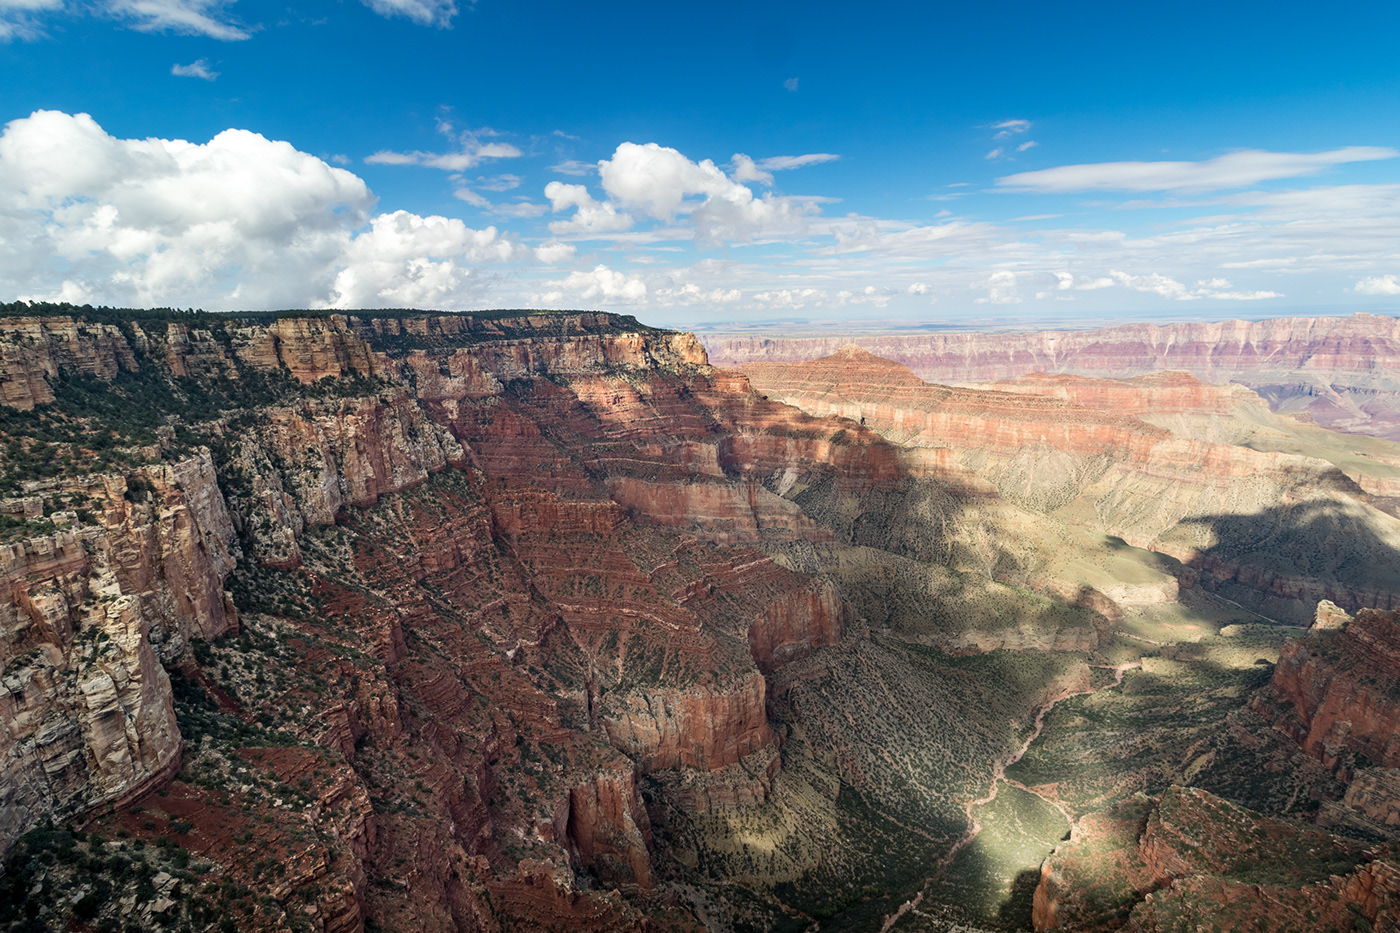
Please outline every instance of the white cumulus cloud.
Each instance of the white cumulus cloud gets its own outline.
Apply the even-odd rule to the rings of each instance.
[[[554,242],[550,242],[535,248],[535,258],[541,262],[551,264],[571,259],[576,255],[577,249],[573,244]]]
[[[529,257],[528,249],[500,237],[495,226],[480,230],[469,229],[461,220],[436,216],[423,217],[403,210],[374,217],[370,230],[353,238],[345,253],[345,266],[336,274],[330,299],[322,306],[341,308],[392,306],[430,308],[450,306],[456,297],[467,291],[474,265],[506,262]]]
[[[766,185],[772,185],[774,181],[773,174],[763,169],[750,157],[741,153],[736,153],[732,159],[733,169],[731,175],[736,182],[745,183],[758,183]]]
[[[723,305],[737,302],[742,299],[742,293],[739,289],[729,288],[721,288],[705,289],[693,282],[687,282],[677,287],[664,287],[656,290],[654,296],[657,304],[663,306]]]
[[[813,199],[779,197],[769,194],[757,198],[749,187],[728,176],[709,159],[694,162],[675,149],[652,143],[642,145],[626,142],[618,146],[611,159],[598,162],[602,188],[619,208],[632,210],[669,224],[680,214],[688,214],[701,242],[748,241],[762,237],[799,235],[805,228],[806,219],[817,212]]]
[[[612,158],[598,163],[603,188],[609,196],[624,206],[636,208],[655,218],[670,221],[681,208],[685,198],[690,195],[737,197],[737,190],[744,187],[731,180],[709,159],[693,162],[675,149],[652,143],[642,145],[626,142],[618,146]]]
[[[592,270],[572,272],[565,280],[548,283],[556,288],[542,296],[546,304],[558,304],[561,300],[578,299],[589,302],[603,301],[609,303],[633,303],[646,299],[648,291],[646,284],[639,278],[610,268],[603,264],[598,264]]]
[[[808,287],[797,289],[782,288],[760,292],[753,296],[758,303],[771,308],[776,308],[797,310],[813,304],[820,304],[827,299],[827,291]]]
[[[556,235],[575,233],[591,234],[624,231],[633,225],[633,218],[628,214],[618,212],[614,204],[596,201],[584,185],[568,184],[555,181],[548,184],[543,192],[551,202],[552,211],[559,212],[574,208],[575,212],[571,219],[554,221],[549,224],[549,230]]]
[[[1400,294],[1400,278],[1393,274],[1363,278],[1357,282],[1353,289],[1356,293],[1366,295],[1395,296]]]
[[[987,290],[987,296],[974,299],[977,304],[1016,304],[1022,301],[1017,282],[1017,277],[1014,272],[1007,270],[997,270],[976,287]]]
[[[501,237],[495,227],[473,231],[459,220],[397,212],[372,216],[375,198],[361,178],[291,146],[244,130],[230,129],[201,144],[182,140],[114,138],[87,115],[40,111],[5,125],[0,139],[0,292],[31,298],[58,298],[134,306],[164,305],[245,308],[370,305],[447,305],[476,288],[474,267],[532,258],[529,250]]]

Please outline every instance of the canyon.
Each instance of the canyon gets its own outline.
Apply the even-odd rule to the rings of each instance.
[[[934,383],[957,385],[1015,379],[1034,372],[1123,379],[1164,370],[1186,371],[1209,383],[1237,383],[1256,390],[1275,410],[1303,414],[1329,428],[1400,440],[1400,382],[1394,374],[1400,357],[1400,321],[1393,317],[1360,313],[1347,317],[1284,318],[1258,321],[1195,322],[1160,325],[1140,323],[1081,330],[1055,330],[1025,333],[952,333],[797,337],[709,335],[704,339],[714,365],[743,367],[762,362],[801,362],[828,356],[848,344],[859,346],[879,357],[907,366],[915,375]]]
[[[922,370],[850,345],[805,363],[769,358],[719,368],[696,338],[604,312],[205,314],[17,305],[0,321],[0,899],[23,927],[321,930],[738,930],[1163,929],[1196,897],[1252,905],[1255,866],[1181,861],[1261,830],[1279,859],[1312,852],[1269,903],[1337,895],[1319,916],[1390,923],[1390,830],[1400,818],[1392,673],[1400,656],[1400,445],[1338,433],[1228,379],[1251,353],[1297,369],[1271,347],[1344,332],[1355,320],[1255,331],[1192,332],[1219,347],[1213,370],[1069,375],[972,349],[958,387],[924,382]],[[1372,343],[1342,342],[1309,358],[1336,383],[1390,346],[1379,323]],[[1201,350],[1160,349],[1134,357],[1164,363]]]

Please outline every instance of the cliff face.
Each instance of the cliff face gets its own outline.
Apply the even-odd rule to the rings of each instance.
[[[66,529],[0,546],[0,724],[0,785],[9,790],[0,799],[0,838],[8,842],[42,819],[63,819],[92,807],[127,800],[169,777],[179,767],[181,742],[172,707],[170,684],[161,663],[182,655],[190,638],[213,638],[237,627],[236,613],[222,586],[237,554],[230,516],[219,493],[210,459],[202,455],[172,464],[144,467],[124,477],[89,477],[86,482],[62,487],[70,495],[78,492],[95,513],[86,524],[72,511],[53,514],[53,523]]]
[[[137,800],[191,851],[249,882],[259,861],[239,853],[238,812],[280,827],[282,803],[259,792],[263,780],[296,788],[340,774],[306,818],[317,829],[274,894],[278,906],[310,895],[324,930],[358,929],[367,916],[388,927],[495,928],[497,910],[524,924],[568,919],[580,929],[640,929],[642,916],[575,873],[644,894],[654,886],[653,833],[638,781],[651,774],[696,813],[762,804],[782,769],[768,715],[766,675],[841,640],[849,613],[834,587],[778,565],[753,545],[832,538],[774,488],[821,479],[861,487],[907,481],[901,454],[869,433],[809,418],[754,394],[742,378],[711,371],[693,337],[627,327],[606,314],[506,318],[331,318],[107,324],[41,319],[0,320],[5,400],[52,422],[70,461],[28,436],[9,449],[53,463],[9,501],[0,608],[1,682],[0,845],[7,848],[31,826]],[[267,776],[234,783],[231,802],[201,775],[246,772],[218,756],[223,728],[260,747],[251,730],[277,725],[318,751],[295,766],[275,753],[245,759]],[[90,414],[72,400],[97,382],[175,413],[156,417]],[[416,868],[402,887],[374,880],[407,857]],[[93,817],[108,831],[132,823],[121,812]],[[155,441],[121,447],[124,433]],[[152,803],[153,787],[177,803]]]
[[[1368,504],[1370,495],[1354,476],[1372,485],[1394,468],[1388,459],[1366,461],[1320,447],[1349,469],[1351,476],[1333,462],[1288,451],[1307,449],[1278,440],[1287,437],[1257,397],[1239,387],[1209,386],[1184,373],[1160,373],[1124,381],[1041,375],[997,384],[997,389],[956,388],[925,383],[899,364],[875,357],[859,347],[846,347],[829,357],[806,363],[751,363],[745,369],[757,391],[818,416],[841,416],[873,429],[893,443],[936,451],[1019,505],[1117,536],[1132,545],[1165,553],[1196,571],[1180,575],[1187,585],[1199,584],[1280,619],[1305,619],[1321,598],[1349,608],[1400,606],[1400,522]],[[1327,546],[1323,524],[1353,528],[1344,547]],[[1236,435],[1235,443],[1202,439]],[[952,469],[933,471],[952,483]],[[1280,449],[1255,449],[1268,441]]]
[[[53,401],[54,396],[46,380],[62,371],[102,379],[110,379],[122,371],[135,371],[137,365],[128,342],[119,329],[111,325],[75,321],[70,318],[18,318],[7,320],[0,330],[5,335],[0,344],[0,396],[5,404],[26,411],[35,405]]]
[[[226,915],[246,929],[436,929],[694,930],[701,921],[768,928],[817,904],[900,898],[967,830],[967,807],[1024,741],[1044,704],[1102,681],[1084,657],[1106,648],[1128,616],[1178,612],[1178,593],[1199,580],[1292,596],[1359,585],[1330,571],[1344,565],[1385,594],[1384,564],[1347,550],[1374,518],[1346,478],[1317,461],[1184,435],[1146,415],[1228,419],[1241,400],[1172,375],[1123,387],[1061,382],[1021,393],[928,386],[901,368],[854,355],[786,381],[711,368],[696,341],[605,314],[144,318],[140,320],[0,319],[0,356],[16,402],[0,424],[0,663],[0,848],[18,844],[28,892],[78,881],[62,871],[134,856],[172,869],[163,894],[121,921],[205,924]],[[1326,529],[1324,559],[1263,561],[1244,544],[1278,541],[1279,520],[1251,538],[1219,517],[1345,498],[1351,517]],[[30,857],[54,835],[28,831],[46,818],[81,821],[91,832],[68,856]],[[1067,523],[1123,529],[1123,537],[1196,554],[1192,569]],[[45,920],[75,921],[70,905],[45,905]],[[138,882],[99,874],[115,896]]]
[[[1358,314],[1345,318],[1289,318],[1252,322],[1188,323],[1164,325],[1136,324],[1081,331],[1052,331],[1018,334],[958,334],[813,338],[757,338],[716,336],[705,339],[714,364],[745,368],[754,363],[814,360],[835,353],[845,344],[855,344],[880,357],[902,364],[930,382],[963,384],[1015,379],[1031,373],[1071,374],[1120,379],[1166,370],[1184,370],[1209,383],[1237,382],[1260,390],[1276,409],[1311,413],[1321,425],[1400,440],[1400,384],[1393,375],[1400,358],[1400,321],[1392,317]]]
[[[1369,762],[1385,769],[1400,766],[1400,618],[1393,612],[1363,610],[1342,627],[1317,626],[1306,636],[1290,640],[1281,651],[1269,691],[1257,699],[1254,705],[1309,752],[1336,769],[1351,769]]]
[[[1033,906],[1033,929],[1148,931],[1182,929],[1207,924],[1224,931],[1283,928],[1306,917],[1310,928],[1345,928],[1360,918],[1382,930],[1400,919],[1400,870],[1389,851],[1368,850],[1356,841],[1269,819],[1197,789],[1173,787],[1155,799],[1138,795],[1104,813],[1088,817],[1077,826],[1069,842],[1060,846],[1043,864]]]
[[[1236,417],[1244,410],[1255,409],[1261,415],[1268,406],[1257,393],[1236,384],[1214,384],[1202,381],[1190,373],[1178,370],[1154,372],[1126,379],[1107,379],[1065,374],[1052,375],[1038,372],[988,386],[1019,394],[1032,394],[1060,398],[1089,409],[1130,414],[1140,417],[1183,415]]]

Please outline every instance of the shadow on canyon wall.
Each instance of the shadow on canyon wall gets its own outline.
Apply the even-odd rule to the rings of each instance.
[[[1308,624],[1319,600],[1329,599],[1351,612],[1361,608],[1393,609],[1400,604],[1400,548],[1377,529],[1383,516],[1362,512],[1359,504],[1321,500],[1279,505],[1255,514],[1233,514],[1187,520],[1184,524],[1202,525],[1210,530],[1217,543],[1198,552],[1190,564],[1200,572],[1200,586],[1268,617],[1292,624]]]

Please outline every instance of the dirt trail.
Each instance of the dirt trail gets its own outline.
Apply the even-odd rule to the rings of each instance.
[[[1034,728],[1017,750],[994,764],[993,775],[989,790],[985,796],[967,802],[965,806],[969,827],[937,864],[935,873],[928,878],[918,893],[885,918],[880,933],[888,933],[907,913],[920,905],[928,888],[951,864],[961,850],[974,841],[983,827],[973,814],[975,810],[994,801],[1003,782],[1011,783],[1049,803],[1068,817],[1062,804],[1016,782],[1005,779],[1005,770],[1020,761],[1042,732],[1047,715],[1058,703],[1073,697],[1086,695],[1120,686],[1127,670],[1142,668],[1141,660],[1112,666],[1098,666],[1115,671],[1113,681],[1100,687],[1071,693],[1044,704],[1037,712]]]

